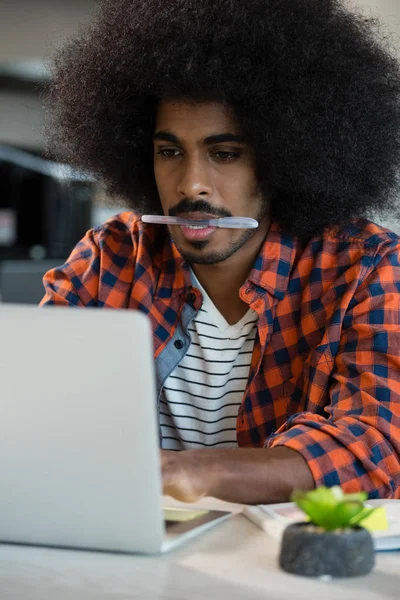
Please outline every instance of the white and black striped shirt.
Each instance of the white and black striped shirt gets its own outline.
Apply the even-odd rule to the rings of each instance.
[[[228,448],[237,447],[236,434],[236,419],[248,378],[252,354],[257,331],[257,315],[251,308],[236,325],[229,325],[197,280],[196,285],[201,291],[204,299],[202,308],[189,328],[192,341],[186,355],[165,382],[160,415],[164,449],[175,450],[215,446]]]

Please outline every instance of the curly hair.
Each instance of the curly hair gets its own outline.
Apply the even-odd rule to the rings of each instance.
[[[47,148],[58,158],[90,173],[101,181],[111,195],[126,200],[130,208],[139,212],[160,212],[161,208],[154,177],[152,139],[157,102],[163,98],[223,102],[231,107],[255,152],[257,177],[262,191],[269,194],[272,216],[288,233],[306,238],[374,211],[394,208],[398,189],[398,169],[400,161],[399,65],[379,22],[346,9],[340,0],[112,0],[104,0],[90,24],[85,26],[56,53],[52,62],[52,82],[48,91]]]

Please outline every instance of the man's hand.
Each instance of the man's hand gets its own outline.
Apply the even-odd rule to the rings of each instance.
[[[163,486],[163,493],[183,502],[194,502],[205,496],[212,495],[212,491],[215,484],[216,476],[215,469],[212,464],[213,457],[208,450],[198,450],[194,449],[180,452],[161,450],[161,459]]]
[[[302,456],[294,450],[284,447],[278,447],[273,449],[255,448],[217,449],[196,449],[177,452],[161,450],[163,489],[164,494],[169,495],[180,501],[194,502],[205,496],[211,496],[231,502],[251,504],[288,501],[292,492],[296,489],[307,490],[314,488],[314,482],[311,472]]]

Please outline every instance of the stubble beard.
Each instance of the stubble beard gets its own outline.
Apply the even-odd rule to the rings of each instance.
[[[228,247],[220,251],[211,251],[207,253],[205,250],[210,243],[210,240],[187,242],[193,249],[193,251],[180,248],[175,242],[174,242],[185,261],[189,263],[207,265],[216,264],[225,261],[238,251],[238,250],[254,236],[258,229],[248,229],[244,231],[237,241],[231,243]],[[260,223],[266,215],[268,211],[268,202],[264,200],[258,214],[255,218]]]
[[[209,240],[188,243],[193,247],[193,251],[188,250],[184,250],[177,246],[180,253],[186,262],[197,264],[214,264],[222,262],[226,260],[240,249],[254,234],[255,230],[245,230],[238,240],[230,244],[230,246],[220,251],[213,251],[207,252],[205,251],[210,242]]]

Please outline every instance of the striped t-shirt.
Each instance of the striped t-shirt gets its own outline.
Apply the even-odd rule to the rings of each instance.
[[[237,324],[229,325],[196,279],[195,284],[201,291],[204,299],[202,307],[189,328],[191,343],[186,355],[165,382],[161,405],[160,421],[163,439],[162,449],[175,450],[215,446],[228,448],[237,447],[236,434],[236,419],[248,378],[252,354],[257,331],[257,314],[251,308]]]

